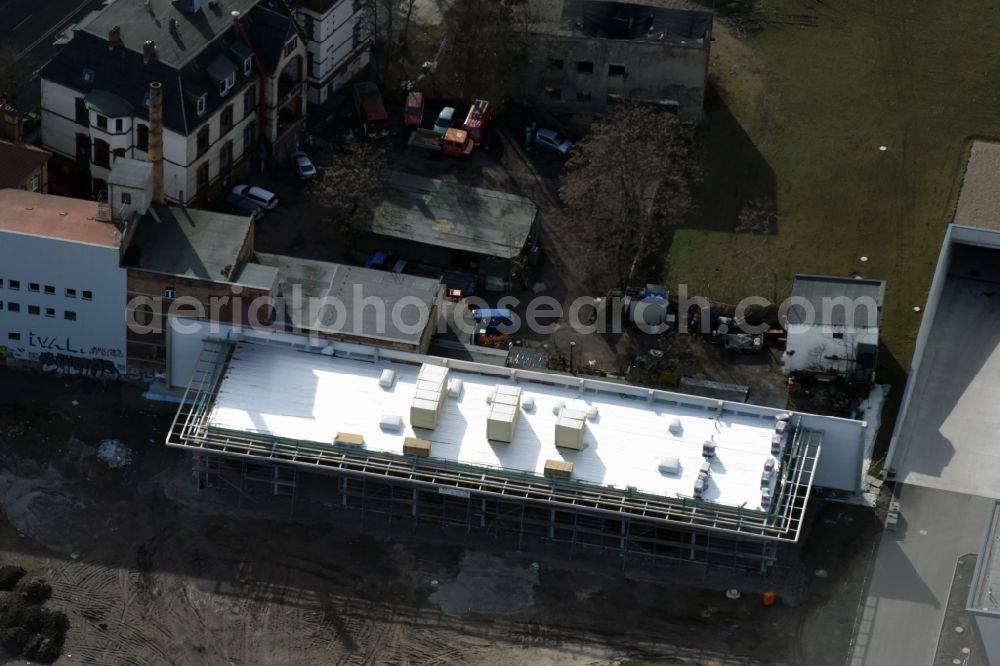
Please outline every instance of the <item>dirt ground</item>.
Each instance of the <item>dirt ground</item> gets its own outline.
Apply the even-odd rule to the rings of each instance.
[[[819,509],[810,545],[787,552],[782,573],[773,584],[671,563],[644,564],[579,548],[575,551],[526,539],[522,545],[473,532],[394,522],[380,516],[333,511],[324,477],[312,477],[298,500],[255,501],[232,494],[197,493],[187,457],[161,444],[173,410],[143,400],[135,387],[0,370],[0,563],[20,565],[52,582],[51,608],[65,611],[71,622],[60,664],[606,664],[634,658],[644,663],[841,665],[847,650],[874,532],[871,512],[829,503]],[[110,438],[123,442],[131,459],[106,462],[95,454],[102,441]],[[764,609],[758,593],[778,589],[780,605]],[[730,602],[721,591],[734,586],[745,591],[742,599]]]

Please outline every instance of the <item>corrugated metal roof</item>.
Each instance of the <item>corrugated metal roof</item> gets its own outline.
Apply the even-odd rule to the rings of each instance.
[[[841,277],[798,275],[794,278],[791,297],[802,302],[791,304],[787,313],[788,323],[793,325],[844,326],[849,323],[855,328],[874,328],[879,327],[884,296],[885,281],[879,280],[857,279]]]

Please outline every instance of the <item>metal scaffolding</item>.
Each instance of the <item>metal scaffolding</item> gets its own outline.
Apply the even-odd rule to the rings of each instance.
[[[392,454],[333,444],[289,440],[266,433],[227,430],[210,425],[209,416],[233,346],[229,341],[206,341],[195,371],[167,437],[167,445],[193,451],[199,487],[232,488],[243,496],[261,490],[274,495],[295,495],[303,470],[331,476],[339,506],[425,522],[456,525],[495,534],[512,533],[521,541],[525,536],[644,555],[764,572],[774,563],[778,542],[796,542],[801,530],[823,434],[792,422],[793,436],[781,459],[781,474],[770,511],[728,506],[687,497],[669,497],[575,481],[564,481],[508,469],[464,465],[445,460]]]

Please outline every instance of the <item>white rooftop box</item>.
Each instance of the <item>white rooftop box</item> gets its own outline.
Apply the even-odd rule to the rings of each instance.
[[[511,443],[518,418],[522,389],[519,387],[496,385],[487,420],[487,439]]]
[[[557,417],[555,429],[555,445],[559,447],[570,448],[579,450],[583,448],[583,438],[587,413],[577,410],[563,408]]]
[[[416,382],[414,396],[410,411],[410,419],[412,427],[431,429],[436,427],[438,418],[448,387],[448,368],[423,363],[419,372]]]

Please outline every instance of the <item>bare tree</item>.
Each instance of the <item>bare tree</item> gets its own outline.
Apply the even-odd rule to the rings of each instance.
[[[690,131],[683,127],[676,116],[663,110],[647,106],[628,106],[593,124],[585,138],[574,146],[560,191],[565,207],[563,218],[564,230],[573,234],[587,249],[587,259],[593,272],[613,275],[619,286],[627,286],[633,278],[639,262],[664,246],[656,234],[665,234],[684,219],[691,205],[690,184],[698,171],[692,153]]]
[[[481,98],[490,100],[494,107],[502,106],[510,91],[517,85],[519,76],[528,61],[528,31],[533,19],[527,0],[456,0],[444,18],[449,42],[448,55],[440,64],[437,83],[441,96],[467,100]]]
[[[336,221],[344,228],[349,227],[352,221],[369,220],[378,202],[382,200],[387,187],[389,171],[386,147],[382,141],[348,141],[336,149],[322,152],[330,157],[329,162],[321,165],[319,178],[315,189],[319,202],[328,208]]]
[[[27,73],[13,46],[7,46],[0,49],[0,96],[5,96],[8,102],[17,107],[19,90],[27,79]]]

